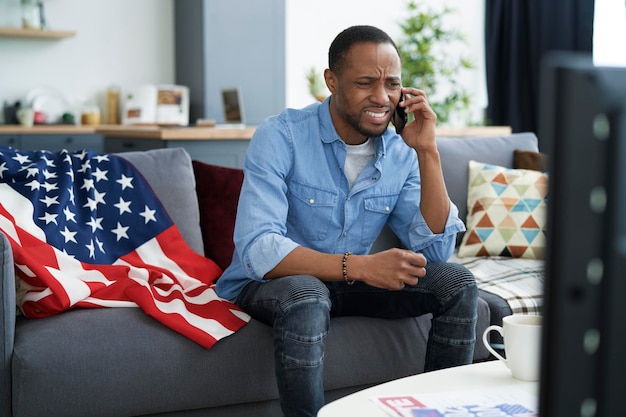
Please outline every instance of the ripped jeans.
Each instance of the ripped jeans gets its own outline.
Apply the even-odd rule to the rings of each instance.
[[[275,369],[281,405],[285,417],[298,416],[316,416],[317,412],[324,404],[323,368],[324,364],[324,340],[328,331],[331,316],[352,316],[356,315],[385,318],[415,317],[429,313],[433,314],[424,367],[425,371],[472,363],[476,335],[475,328],[477,317],[477,289],[473,275],[461,265],[450,263],[427,264],[425,277],[421,278],[416,286],[408,286],[400,291],[391,291],[374,288],[360,282],[350,285],[343,282],[323,282],[312,276],[292,276],[274,279],[264,283],[253,281],[246,285],[236,300],[237,304],[257,320],[274,327]]]

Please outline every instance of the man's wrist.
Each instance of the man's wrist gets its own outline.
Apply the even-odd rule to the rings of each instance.
[[[431,155],[435,156],[438,158],[440,157],[438,149],[436,145],[432,145],[434,146],[421,147],[417,147],[417,146],[413,148],[419,156],[426,156]]]
[[[342,263],[342,275],[345,282],[349,285],[353,285],[356,281],[354,279],[350,279],[348,273],[348,260],[351,254],[350,252],[345,252],[343,256]]]

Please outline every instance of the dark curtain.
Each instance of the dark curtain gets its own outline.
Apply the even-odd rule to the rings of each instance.
[[[514,132],[530,131],[537,132],[539,113],[539,81],[542,56],[547,52],[558,50],[592,53],[594,0],[486,0],[485,28],[487,85],[488,93],[487,124],[511,126]]]

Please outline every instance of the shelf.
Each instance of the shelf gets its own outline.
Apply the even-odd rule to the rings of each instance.
[[[72,37],[76,35],[76,32],[72,31],[46,30],[31,29],[15,28],[0,28],[0,36],[5,37],[37,38],[42,39],[59,39]]]

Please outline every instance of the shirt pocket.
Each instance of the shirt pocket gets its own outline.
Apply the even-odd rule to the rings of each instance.
[[[373,196],[364,198],[364,210],[362,226],[362,244],[365,246],[369,246],[376,240],[387,220],[394,208],[399,194],[393,194],[395,195]]]
[[[289,193],[292,197],[289,202],[290,206],[287,220],[288,228],[292,230],[294,234],[314,241],[325,240],[330,226],[333,222],[333,215],[338,200],[338,196],[337,192],[323,189],[295,182],[289,183]]]

